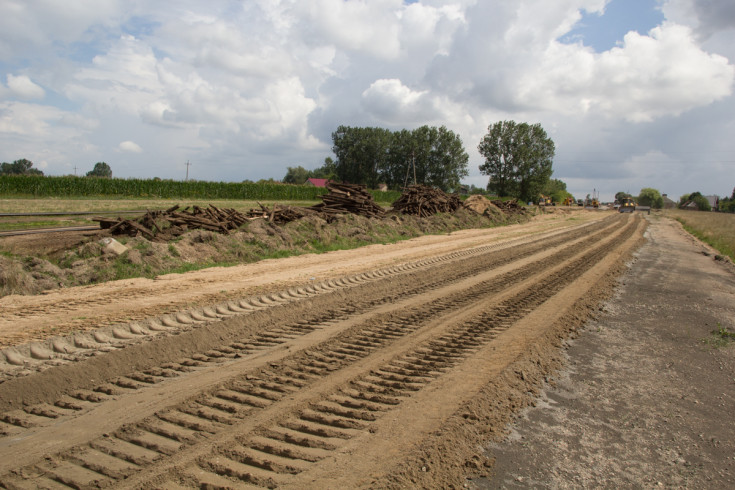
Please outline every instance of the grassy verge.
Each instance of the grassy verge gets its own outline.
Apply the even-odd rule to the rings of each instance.
[[[706,212],[677,210],[666,210],[664,215],[675,219],[681,223],[685,230],[700,240],[710,245],[721,253],[735,260],[735,214],[727,213]]]

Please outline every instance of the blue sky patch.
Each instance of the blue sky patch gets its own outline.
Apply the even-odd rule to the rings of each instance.
[[[582,12],[582,18],[571,31],[560,38],[560,42],[571,44],[580,41],[586,46],[592,47],[596,52],[606,51],[616,46],[623,41],[623,37],[630,31],[636,31],[643,35],[647,34],[651,29],[661,24],[664,19],[657,0],[612,0],[606,5],[604,14],[600,16],[595,13]]]

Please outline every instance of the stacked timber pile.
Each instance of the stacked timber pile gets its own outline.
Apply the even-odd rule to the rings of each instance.
[[[368,193],[366,185],[352,184],[342,184],[330,182],[325,186],[330,193],[319,196],[324,202],[308,208],[325,214],[325,218],[328,222],[337,214],[349,213],[363,216],[371,218],[379,218],[385,216],[385,210],[374,201],[372,195]]]
[[[99,222],[102,229],[107,229],[112,235],[124,235],[135,236],[139,234],[152,241],[167,241],[179,236],[189,230],[202,229],[227,234],[236,229],[249,220],[248,216],[233,209],[221,209],[211,205],[207,208],[200,208],[199,206],[187,207],[181,211],[177,205],[163,211],[149,211],[144,215],[137,218],[129,219],[93,218],[93,221]]]
[[[256,219],[261,218],[273,223],[282,224],[297,220],[309,215],[316,214],[317,212],[309,208],[286,206],[274,204],[272,209],[270,209],[259,202],[260,209],[254,208],[247,213],[247,216],[252,219]]]
[[[421,217],[427,217],[437,213],[448,212],[453,212],[463,206],[461,199],[456,195],[450,195],[441,190],[424,185],[414,185],[409,187],[402,193],[401,197],[392,204],[393,209],[404,214],[415,215]]]

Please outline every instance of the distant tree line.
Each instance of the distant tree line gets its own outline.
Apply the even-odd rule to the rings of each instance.
[[[12,163],[4,162],[0,164],[0,175],[33,175],[42,176],[45,174],[40,170],[33,167],[33,162],[25,158],[23,159],[16,160]],[[112,178],[112,171],[109,165],[104,162],[97,162],[92,170],[87,172],[86,176],[91,177],[97,177]]]
[[[10,163],[4,162],[0,164],[0,175],[44,175],[41,170],[33,168],[33,162],[26,159],[20,159]]]
[[[622,191],[615,194],[616,201],[620,202],[625,198],[629,197],[635,199],[638,204],[642,206],[649,206],[655,209],[660,209],[664,207],[663,197],[657,189],[649,188],[643,188],[637,197]],[[680,196],[677,206],[680,209],[695,209],[701,211],[710,211],[714,209],[708,199],[698,191],[690,193]],[[734,187],[732,196],[719,199],[718,207],[713,210],[719,211],[735,213],[735,189]]]
[[[469,159],[459,136],[444,126],[438,127],[423,126],[412,130],[391,131],[385,128],[340,126],[332,134],[333,145],[332,149],[336,157],[334,172],[336,179],[344,182],[365,184],[369,188],[377,188],[379,184],[385,184],[389,189],[397,190],[414,183],[428,185],[447,191],[459,190],[461,178],[468,176],[467,166]]]
[[[470,186],[462,186],[459,181],[470,173],[467,169],[469,157],[459,136],[444,126],[438,127],[422,126],[412,130],[391,131],[385,128],[340,126],[332,133],[333,151],[337,160],[326,159],[324,167],[311,171],[298,167],[289,167],[284,182],[300,183],[314,177],[364,184],[371,188],[384,184],[390,189],[399,190],[413,183],[428,185],[447,191],[461,191],[465,193],[489,193],[504,197],[514,197],[523,200],[536,200],[542,191],[560,201],[572,196],[566,191],[566,184],[557,179],[551,180],[553,159],[555,151],[554,143],[539,124],[517,123],[513,121],[502,121],[488,127],[488,133],[477,147],[486,162],[479,167],[481,172],[490,177],[486,190]]]

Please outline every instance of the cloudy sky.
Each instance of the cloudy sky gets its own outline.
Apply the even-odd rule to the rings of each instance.
[[[674,198],[691,191],[729,196],[735,184],[735,5],[732,0],[184,0],[173,2],[136,0],[3,0],[0,4],[0,162],[27,158],[48,175],[85,174],[100,160],[109,163],[116,177],[185,179],[187,168],[192,179],[234,181],[282,178],[289,166],[319,167],[331,153],[331,133],[340,125],[385,127],[393,130],[443,124],[460,135],[471,158],[467,183],[485,187],[488,179],[477,170],[482,161],[476,147],[490,125],[502,119],[541,124],[557,145],[553,177],[564,180],[576,198],[597,190],[604,201],[620,190],[636,194],[644,187],[654,187]]]

